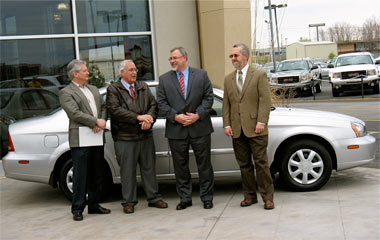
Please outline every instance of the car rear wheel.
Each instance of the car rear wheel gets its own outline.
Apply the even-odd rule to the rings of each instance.
[[[71,201],[72,200],[73,186],[73,167],[72,160],[70,157],[63,165],[60,171],[59,176],[59,185],[60,189],[66,198]],[[101,198],[104,198],[109,192],[111,188],[112,182],[112,178],[111,174],[106,167],[103,175],[103,179],[102,186],[100,186],[100,192]]]
[[[292,143],[283,150],[282,154],[280,175],[282,180],[286,183],[287,186],[296,191],[314,191],[319,189],[326,184],[330,177],[332,169],[332,161],[329,153],[324,146],[315,141],[302,139],[304,140],[299,140]]]

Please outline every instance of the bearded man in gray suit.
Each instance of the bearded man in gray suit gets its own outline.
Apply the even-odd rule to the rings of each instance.
[[[79,60],[72,60],[67,67],[68,75],[72,82],[59,92],[59,99],[62,107],[66,113],[69,119],[69,143],[71,150],[73,165],[73,189],[72,208],[73,220],[78,221],[84,220],[82,213],[86,205],[86,193],[88,193],[88,199],[87,201],[89,214],[107,214],[111,212],[109,209],[104,208],[99,205],[99,187],[102,183],[102,179],[104,159],[104,145],[98,146],[89,146],[81,147],[79,137],[79,127],[89,127],[95,134],[105,129],[106,123],[107,115],[104,103],[98,89],[94,86],[87,84],[89,73],[86,66],[86,62]]]
[[[173,159],[177,192],[180,197],[180,202],[175,209],[182,210],[192,205],[192,184],[189,166],[189,147],[191,146],[194,152],[198,169],[200,189],[200,197],[206,210],[212,208],[214,180],[213,170],[210,157],[211,139],[211,134],[213,131],[210,115],[210,111],[213,103],[213,94],[212,85],[209,79],[206,71],[188,66],[188,59],[186,51],[183,47],[178,47],[171,50],[169,60],[173,70],[166,73],[160,76],[157,97],[158,107],[166,117],[166,123],[165,136],[169,139],[169,143]]]

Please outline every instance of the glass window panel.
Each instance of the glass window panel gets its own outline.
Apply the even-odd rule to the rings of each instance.
[[[24,111],[25,109],[32,110],[36,110],[41,103],[41,98],[47,102],[43,106],[57,106],[56,101],[49,97],[38,97],[37,93],[48,92],[57,95],[59,90],[69,83],[66,72],[66,66],[71,60],[75,58],[74,49],[74,40],[71,38],[66,38],[62,39],[45,39],[23,40],[12,40],[0,41],[0,96],[10,91],[21,92],[22,90],[35,88],[34,95],[29,96],[25,95],[23,98],[22,106],[11,104],[19,104],[21,97],[20,93],[14,96],[15,99],[11,99],[5,110],[8,114],[18,119],[46,113],[46,111],[37,111],[32,114]]]
[[[119,32],[129,32],[150,31],[149,15],[148,0],[110,0],[106,1],[102,0],[82,0],[80,1],[76,1],[76,7],[77,13],[78,31],[80,33],[96,33]]]
[[[79,40],[80,58],[88,63],[89,69],[94,68],[94,64],[98,68],[100,72],[104,77],[106,82],[117,81],[120,77],[118,66],[120,62],[126,59],[132,59],[139,70],[137,80],[154,80],[153,66],[152,51],[151,47],[152,45],[150,36],[121,36],[117,37],[107,37],[85,38],[80,38]]]
[[[70,0],[42,0],[38,1],[30,0],[0,0],[0,35],[6,36],[13,35],[51,34],[68,34],[73,33],[72,14]]]

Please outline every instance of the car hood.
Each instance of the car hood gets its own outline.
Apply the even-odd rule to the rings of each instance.
[[[362,64],[358,65],[351,65],[336,67],[331,69],[332,72],[340,72],[353,71],[368,70],[375,69],[376,67],[375,65],[371,64]]]
[[[364,121],[354,117],[348,115],[337,113],[332,112],[315,110],[311,110],[299,108],[277,108],[271,112],[271,116],[281,121],[285,118],[289,121],[291,118],[293,125],[334,125],[338,126],[344,122],[349,124],[351,122],[356,122],[365,125]]]
[[[300,75],[308,72],[305,70],[292,70],[290,71],[284,71],[278,72],[273,74],[272,77],[282,77],[291,76]]]

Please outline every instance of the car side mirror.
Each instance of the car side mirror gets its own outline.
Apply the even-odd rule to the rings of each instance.
[[[318,66],[317,65],[313,65],[311,68],[311,70],[318,69]]]
[[[330,68],[334,68],[334,65],[330,63],[330,65],[329,63],[327,67]]]
[[[270,70],[271,73],[275,73],[275,70],[273,69]]]
[[[378,65],[380,64],[380,59],[378,60],[377,61],[376,59],[375,64]]]

